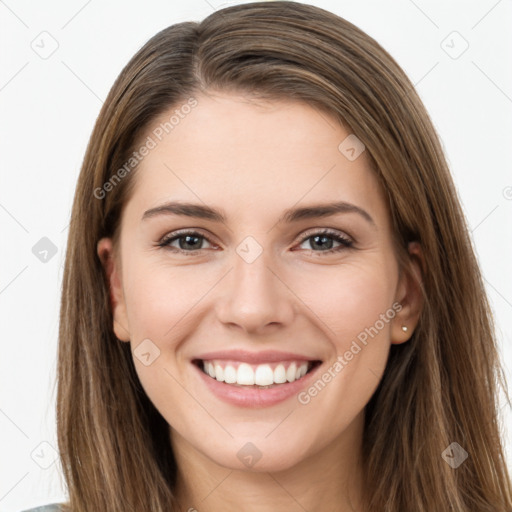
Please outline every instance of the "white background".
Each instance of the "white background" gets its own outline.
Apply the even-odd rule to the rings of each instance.
[[[86,145],[104,98],[124,65],[139,48],[160,29],[180,21],[200,20],[228,2],[211,0],[123,2],[119,0],[84,0],[33,2],[26,0],[0,0],[0,43],[3,57],[0,69],[0,150],[1,173],[0,202],[1,249],[0,283],[1,339],[0,372],[0,511],[15,512],[28,507],[65,499],[58,461],[44,469],[39,466],[50,464],[56,443],[55,424],[55,377],[60,289],[69,215],[76,181]],[[469,224],[495,314],[503,359],[512,382],[512,235],[512,66],[511,0],[449,1],[406,0],[389,2],[375,0],[325,1],[309,2],[345,17],[371,35],[391,53],[416,85],[442,139]],[[32,253],[32,248],[42,237],[49,237],[58,252],[44,264]],[[502,402],[508,461],[512,467],[511,407]],[[33,48],[49,49],[58,44],[55,53],[43,60]],[[457,31],[470,47],[456,59],[465,42],[452,31]]]

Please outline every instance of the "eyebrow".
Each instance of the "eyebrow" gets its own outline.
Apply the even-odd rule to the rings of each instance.
[[[305,207],[293,208],[286,210],[277,223],[291,223],[306,219],[321,218],[331,216],[340,213],[356,213],[362,217],[373,226],[376,226],[375,222],[368,212],[361,208],[353,204],[342,201],[330,203],[310,205]],[[161,215],[176,215],[211,220],[217,222],[226,223],[226,215],[220,210],[215,209],[208,206],[199,204],[182,202],[169,202],[148,210],[143,215],[142,220]]]

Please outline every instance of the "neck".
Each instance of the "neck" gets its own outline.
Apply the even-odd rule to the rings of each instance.
[[[219,465],[198,451],[173,429],[171,437],[175,456],[179,471],[175,490],[181,510],[189,512],[237,512],[242,509],[246,512],[283,512],[298,511],[318,512],[327,510],[339,512],[361,512],[361,507],[363,486],[361,461],[363,416],[361,413],[340,436],[314,454],[288,469],[274,472],[248,471],[227,468]]]

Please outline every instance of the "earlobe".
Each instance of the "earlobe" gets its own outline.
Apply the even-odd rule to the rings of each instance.
[[[404,268],[397,289],[396,301],[401,304],[401,308],[393,320],[391,328],[391,342],[394,344],[400,344],[409,340],[417,326],[423,305],[422,276],[425,268],[424,264],[424,260],[420,244],[417,242],[411,242],[408,248],[410,258],[408,268]]]
[[[107,283],[109,287],[111,307],[113,314],[113,329],[116,336],[119,340],[128,342],[130,340],[124,295],[120,274],[120,270],[118,262],[115,257],[112,240],[109,238],[102,238],[97,245],[97,254],[103,266]]]

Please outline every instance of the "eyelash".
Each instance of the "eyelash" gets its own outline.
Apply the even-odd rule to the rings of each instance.
[[[302,239],[299,244],[300,245],[309,239],[318,236],[326,236],[341,244],[339,247],[334,248],[323,251],[315,251],[311,249],[307,251],[320,255],[318,256],[330,255],[353,247],[353,241],[348,238],[341,235],[337,232],[329,229],[325,229],[310,234]],[[204,239],[215,246],[207,237],[195,231],[185,231],[165,236],[161,241],[157,243],[157,247],[165,248],[169,250],[189,256],[193,256],[198,254],[205,249],[200,249],[188,251],[178,248],[169,246],[174,241],[187,236],[193,236]]]

